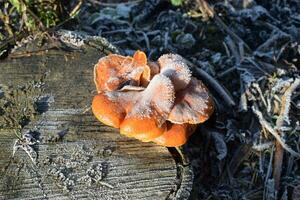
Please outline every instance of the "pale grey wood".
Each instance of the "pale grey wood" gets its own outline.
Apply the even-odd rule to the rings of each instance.
[[[103,125],[95,119],[89,108],[95,91],[93,80],[93,66],[101,56],[106,55],[101,49],[86,45],[67,51],[57,48],[46,51],[35,51],[45,48],[46,45],[37,48],[34,42],[27,42],[7,59],[0,62],[0,84],[16,86],[25,84],[33,80],[37,81],[41,80],[42,89],[36,89],[38,94],[44,98],[45,110],[41,115],[35,117],[21,132],[38,131],[40,143],[35,145],[37,156],[36,163],[32,162],[29,156],[21,149],[17,150],[14,157],[12,157],[14,142],[16,138],[12,130],[0,130],[0,168],[1,172],[0,185],[0,199],[152,199],[164,199],[168,198],[187,199],[191,190],[192,176],[189,167],[179,168],[167,149],[151,143],[143,143],[120,135],[118,130]],[[100,182],[88,184],[88,180],[91,180],[91,168],[98,173]],[[106,52],[112,47],[100,44]],[[59,140],[58,134],[66,134]],[[36,53],[26,54],[33,49]],[[97,166],[103,168],[97,170]],[[28,98],[32,98],[29,93]]]

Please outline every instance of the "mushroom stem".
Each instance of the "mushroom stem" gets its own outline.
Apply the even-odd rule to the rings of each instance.
[[[179,155],[181,159],[183,167],[184,166],[186,166],[190,164],[190,162],[187,156],[184,155],[183,151],[184,151],[182,146],[178,146],[180,147],[175,147],[175,148]]]

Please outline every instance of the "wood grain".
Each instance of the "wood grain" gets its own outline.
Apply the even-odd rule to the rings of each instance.
[[[33,80],[41,82],[42,91],[39,96],[39,106],[42,114],[36,116],[22,129],[22,133],[35,131],[40,142],[33,146],[37,155],[36,163],[32,162],[27,154],[21,149],[17,150],[14,157],[12,157],[13,146],[16,138],[12,130],[8,129],[0,131],[0,168],[1,172],[0,185],[0,199],[169,199],[187,199],[191,188],[192,176],[189,166],[182,168],[175,162],[167,149],[151,143],[144,143],[120,135],[118,130],[105,126],[97,121],[89,109],[95,90],[93,79],[93,65],[105,54],[98,49],[86,45],[82,48],[72,51],[63,50],[59,48],[53,49],[37,54],[31,54],[24,56],[13,56],[0,62],[0,84],[16,86],[23,85]],[[31,95],[26,98],[36,98]]]

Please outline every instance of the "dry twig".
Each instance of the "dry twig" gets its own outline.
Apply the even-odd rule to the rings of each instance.
[[[264,128],[275,137],[275,139],[279,142],[282,147],[292,155],[296,157],[300,158],[300,154],[296,152],[292,149],[286,144],[285,143],[276,130],[272,128],[272,126],[264,119],[263,114],[259,110],[256,104],[255,103],[252,107],[252,110],[256,115],[258,117],[259,121],[263,128]]]
[[[278,134],[278,135],[282,135],[281,131],[281,127],[284,125],[284,121],[285,121],[289,122],[289,118],[288,116],[290,108],[291,98],[293,91],[295,91],[300,84],[300,80],[298,77],[290,86],[285,92],[282,98],[282,105],[281,107],[280,114],[276,121],[276,125],[275,129]],[[273,175],[275,182],[275,189],[279,189],[282,168],[283,156],[284,150],[283,152],[283,147],[279,141],[277,140],[275,144],[276,146],[274,161],[274,168]]]

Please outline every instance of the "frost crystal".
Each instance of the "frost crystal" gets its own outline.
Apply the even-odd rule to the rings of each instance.
[[[128,113],[127,117],[137,117],[143,118],[153,116],[154,114],[164,118],[168,116],[174,103],[174,95],[175,97],[174,87],[170,79],[165,76],[161,74],[158,74],[153,77],[148,86],[144,91],[140,93],[141,97],[137,101],[132,110]],[[159,124],[165,120],[157,119]]]
[[[80,47],[84,45],[84,41],[86,38],[87,37],[82,34],[77,33],[72,31],[62,30],[60,31],[58,31],[57,34],[59,35],[59,39],[63,42],[67,44],[70,44],[77,47]]]
[[[206,88],[202,82],[194,78],[193,78],[190,83],[185,90],[181,90],[177,95],[176,103],[173,108],[169,116],[168,120],[174,123],[190,123],[194,124],[202,122],[202,118],[207,118],[210,113],[210,110],[212,110],[212,101],[210,97]]]
[[[191,72],[188,66],[184,61],[184,60],[180,55],[174,54],[165,54],[158,59],[159,64],[161,68],[161,74],[165,75],[171,79],[173,84],[176,91],[183,89],[188,85],[191,79]]]

